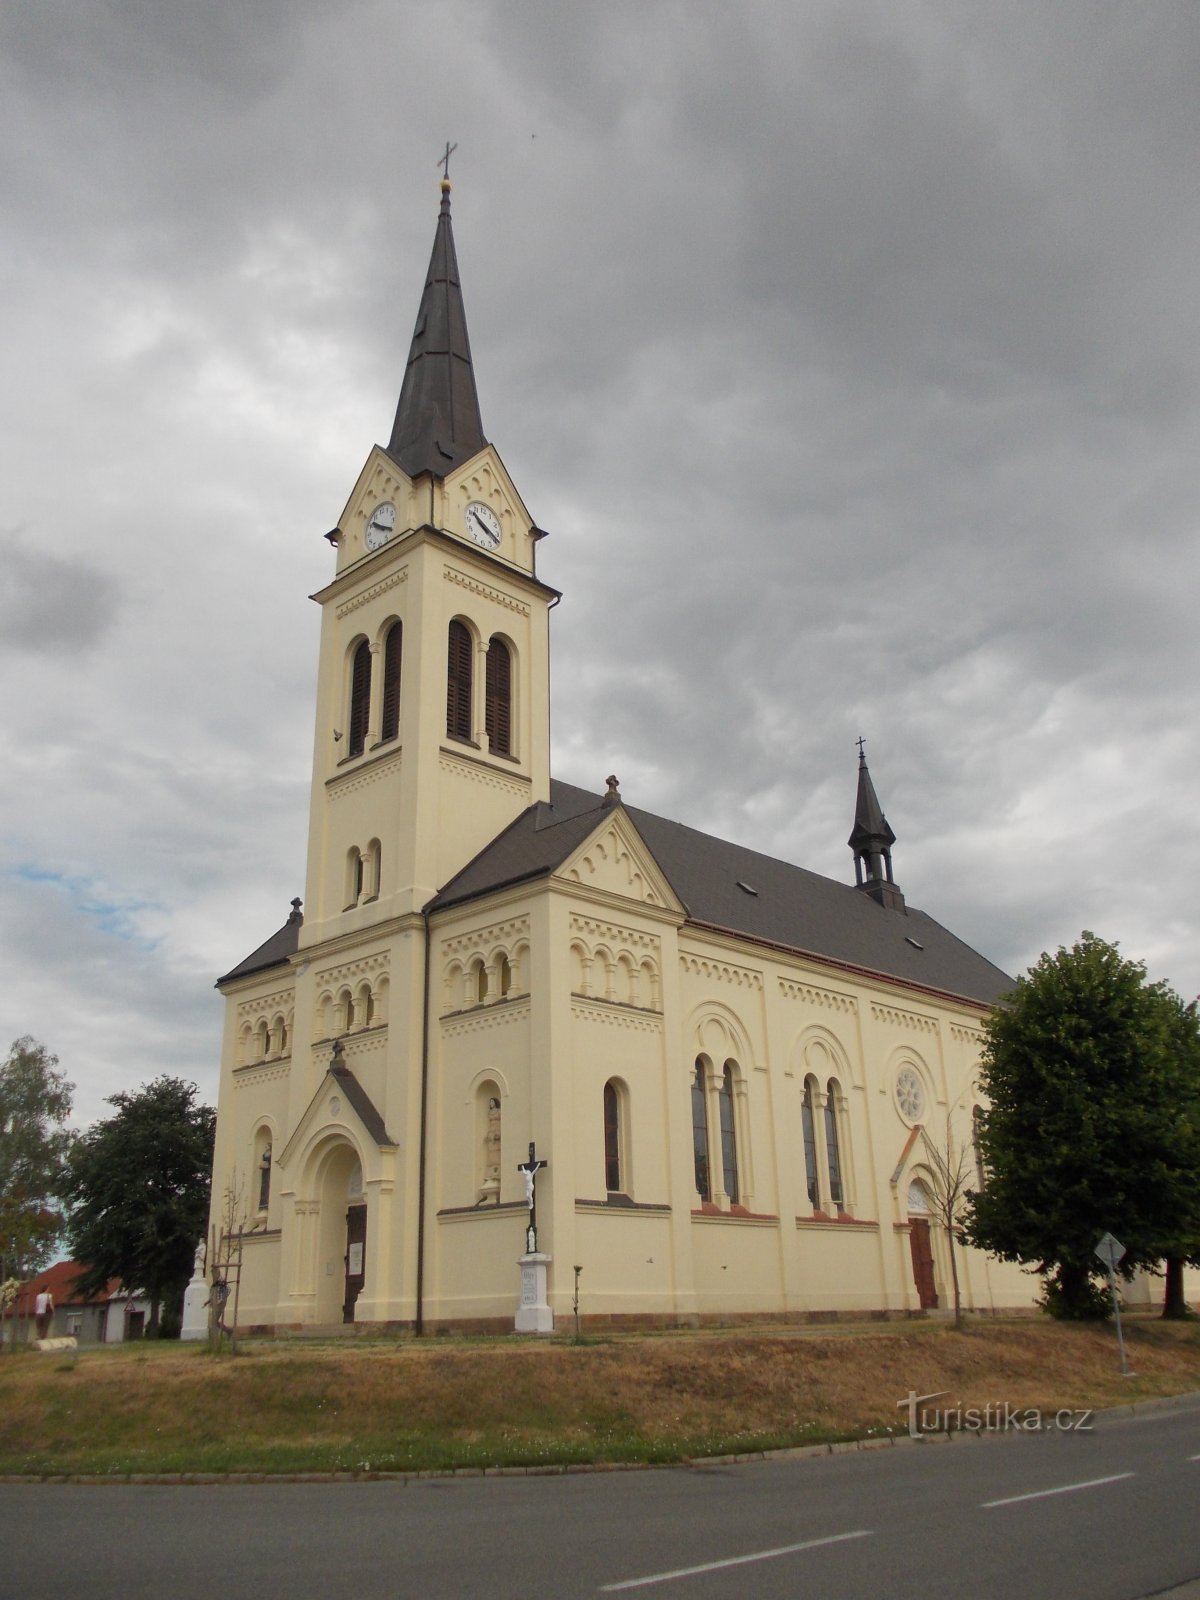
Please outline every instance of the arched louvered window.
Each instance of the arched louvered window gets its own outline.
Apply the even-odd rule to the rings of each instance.
[[[827,1095],[825,1107],[825,1127],[831,1203],[839,1212],[844,1205],[842,1182],[839,1138],[837,1116],[838,1085],[836,1080],[831,1079],[827,1085]]]
[[[697,1058],[691,1091],[695,1182],[697,1191],[702,1202],[711,1200],[711,1190],[709,1170],[707,1097],[705,1079],[705,1063],[703,1058]]]
[[[456,619],[449,624],[447,679],[447,736],[463,740],[471,740],[471,719],[473,644],[470,632],[464,624]]]
[[[724,1190],[731,1203],[737,1204],[739,1198],[737,1158],[734,1116],[734,1077],[732,1063],[726,1063],[718,1093],[723,1177]]]
[[[364,750],[369,721],[370,710],[371,651],[368,641],[362,640],[355,650],[352,664],[347,753],[350,758],[361,755]]]
[[[603,1093],[603,1112],[606,1189],[610,1194],[622,1192],[620,1149],[620,1096],[615,1083],[611,1081],[605,1085]]]
[[[810,1077],[805,1080],[802,1107],[803,1139],[808,1201],[814,1211],[819,1210],[814,1105],[814,1080]]]
[[[493,637],[489,643],[486,660],[485,697],[485,727],[490,753],[512,755],[511,657],[508,647],[499,637]]]
[[[389,630],[385,640],[384,653],[381,731],[381,740],[390,740],[398,737],[399,729],[401,672],[402,630],[401,622],[396,621]]]

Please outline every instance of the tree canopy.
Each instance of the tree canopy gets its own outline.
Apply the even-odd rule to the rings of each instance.
[[[141,1288],[151,1300],[150,1332],[158,1330],[161,1303],[176,1304],[190,1278],[196,1245],[206,1229],[215,1122],[213,1108],[197,1103],[197,1086],[163,1075],[136,1092],[115,1094],[107,1101],[117,1112],[78,1138],[71,1153],[69,1191],[71,1202],[70,1233],[74,1255],[90,1269],[79,1279],[83,1292],[99,1292],[111,1277],[119,1277],[128,1288]]]
[[[1028,1263],[1044,1276],[1048,1308],[1070,1316],[1103,1315],[1106,1305],[1092,1280],[1103,1271],[1092,1252],[1102,1233],[1111,1231],[1127,1249],[1122,1271],[1155,1266],[1166,1256],[1195,1256],[1200,1249],[1200,1034],[1195,1012],[1165,985],[1147,983],[1144,965],[1121,958],[1117,948],[1086,931],[1072,948],[1044,954],[987,1022],[980,1083],[990,1103],[980,1122],[980,1147],[987,1181],[982,1191],[972,1195],[964,1234],[972,1243],[1007,1259]]]
[[[0,1066],[0,1277],[29,1275],[45,1264],[62,1229],[64,1219],[58,1203],[63,1193],[71,1135],[65,1126],[72,1107],[73,1088],[46,1047],[27,1036],[15,1041]]]

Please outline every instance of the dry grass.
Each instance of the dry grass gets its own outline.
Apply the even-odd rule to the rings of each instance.
[[[179,1345],[147,1345],[84,1353],[76,1363],[36,1355],[0,1358],[0,1473],[225,1471],[378,1470],[605,1460],[665,1460],[904,1431],[896,1402],[909,1392],[949,1391],[946,1406],[1100,1407],[1136,1398],[1200,1388],[1200,1329],[1145,1320],[1130,1326],[1130,1353],[1138,1378],[1119,1377],[1113,1330],[1035,1322],[976,1325],[960,1335],[940,1325],[799,1336],[778,1332],[619,1338],[581,1345],[504,1340],[422,1343],[359,1340],[316,1346],[259,1342],[237,1359]]]

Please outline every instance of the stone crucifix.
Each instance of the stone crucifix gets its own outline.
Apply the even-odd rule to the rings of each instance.
[[[537,1172],[548,1167],[548,1160],[536,1157],[535,1143],[531,1141],[528,1148],[528,1162],[518,1164],[517,1170],[521,1172],[524,1179],[529,1216],[526,1243],[527,1253],[534,1254],[537,1250],[536,1213],[536,1198],[535,1185]]]

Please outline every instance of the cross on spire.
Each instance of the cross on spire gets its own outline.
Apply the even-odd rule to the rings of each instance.
[[[439,159],[437,163],[443,170],[444,179],[448,182],[448,170],[449,160],[451,156],[457,149],[457,143],[452,144],[447,140],[444,154]]]

